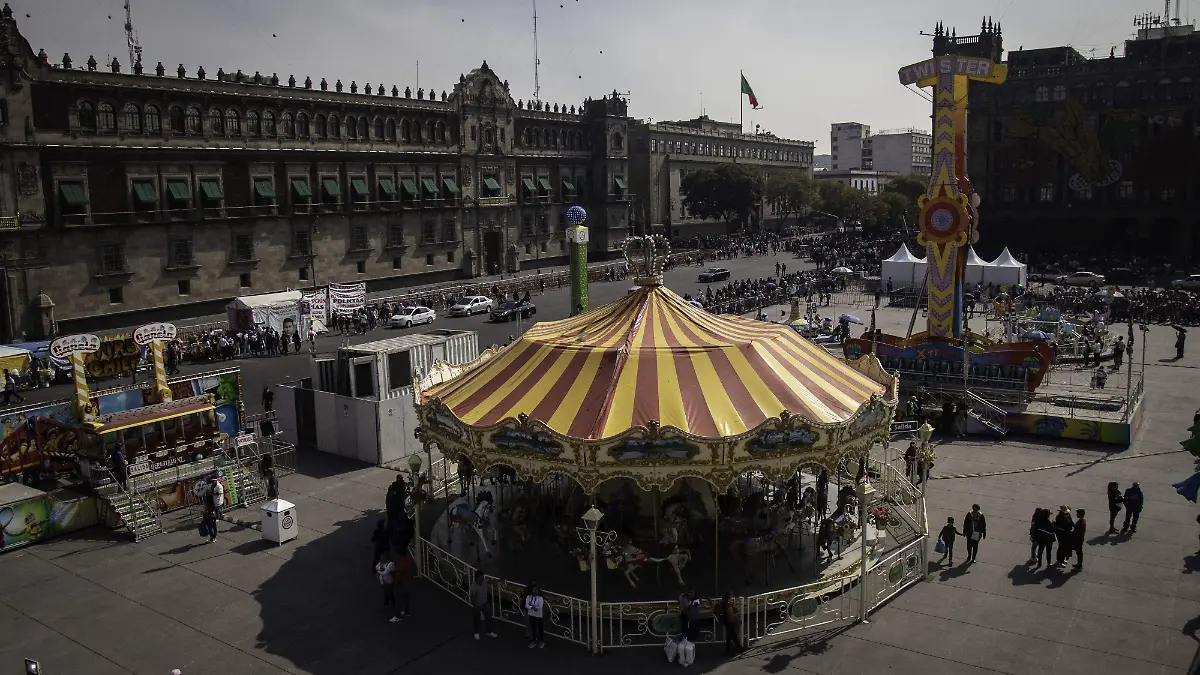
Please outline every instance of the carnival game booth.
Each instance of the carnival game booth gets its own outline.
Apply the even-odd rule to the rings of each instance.
[[[421,574],[452,593],[477,564],[493,578],[496,616],[518,622],[517,601],[528,578],[536,578],[548,599],[547,632],[600,649],[661,643],[678,628],[678,594],[683,586],[695,587],[704,598],[728,587],[738,594],[751,640],[770,632],[788,632],[820,613],[832,622],[844,618],[859,577],[881,554],[872,543],[834,563],[817,562],[811,542],[804,547],[813,562],[787,560],[807,534],[801,520],[811,518],[822,533],[855,541],[854,475],[873,444],[886,444],[896,402],[896,383],[873,356],[843,362],[784,325],[705,313],[661,285],[659,274],[640,277],[640,290],[610,304],[564,320],[539,323],[510,345],[486,350],[479,359],[463,365],[435,364],[416,390],[422,444],[459,461],[463,495],[453,497],[430,535],[417,541]],[[810,600],[824,608],[796,615],[801,621],[779,630],[780,606]],[[818,473],[825,478],[831,509],[824,508],[812,487]],[[708,598],[702,639],[714,639]],[[474,477],[497,473],[496,484],[475,486]],[[774,591],[761,597],[763,568]],[[587,574],[592,574],[592,599],[586,600]],[[895,580],[898,585],[910,574],[905,567]]]

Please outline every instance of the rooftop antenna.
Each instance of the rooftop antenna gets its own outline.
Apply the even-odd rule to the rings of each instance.
[[[132,24],[131,7],[129,0],[125,0],[124,7],[126,15],[125,29],[129,54],[130,67],[132,73],[138,64],[140,64],[142,51]]]
[[[1175,9],[1173,23],[1175,26],[1181,25],[1180,14],[1180,0],[1175,0]]]
[[[540,101],[540,89],[539,70],[540,62],[538,49],[537,28],[537,19],[536,0],[533,0],[533,43],[535,55],[535,76],[534,101]]]

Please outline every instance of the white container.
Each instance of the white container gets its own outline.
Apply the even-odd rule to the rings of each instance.
[[[298,526],[295,505],[283,499],[276,499],[265,502],[261,507],[262,513],[261,530],[263,539],[279,544],[295,539],[298,535]]]

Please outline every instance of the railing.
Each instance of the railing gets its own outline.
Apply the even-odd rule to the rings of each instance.
[[[890,554],[875,564],[868,573],[868,598],[873,609],[889,600],[904,589],[922,579],[925,574],[925,549],[927,542],[925,538],[921,538]]]
[[[919,533],[923,532],[920,511],[921,492],[893,463],[871,460],[869,464],[870,468],[878,477],[875,484],[877,488],[882,488],[884,502],[896,509],[914,530]]]
[[[602,649],[644,646],[662,646],[667,638],[678,636],[684,632],[678,600],[643,602],[599,602],[600,636]],[[697,636],[697,643],[717,642],[718,638],[715,622],[712,617],[713,601],[709,599],[701,599],[701,627]]]
[[[968,408],[976,414],[981,420],[1007,434],[1007,413],[1008,412],[967,388],[966,392]]]
[[[820,581],[779,591],[774,591],[742,598],[743,635],[747,643],[774,636],[849,623],[857,619],[860,608],[858,564],[854,564],[841,578]]]

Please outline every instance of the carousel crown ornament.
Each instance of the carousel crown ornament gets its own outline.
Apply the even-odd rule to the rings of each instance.
[[[662,286],[664,281],[663,272],[664,264],[669,256],[670,248],[668,240],[662,235],[654,234],[645,236],[637,236],[626,238],[624,245],[624,256],[628,266],[634,273],[634,284],[640,286]]]

